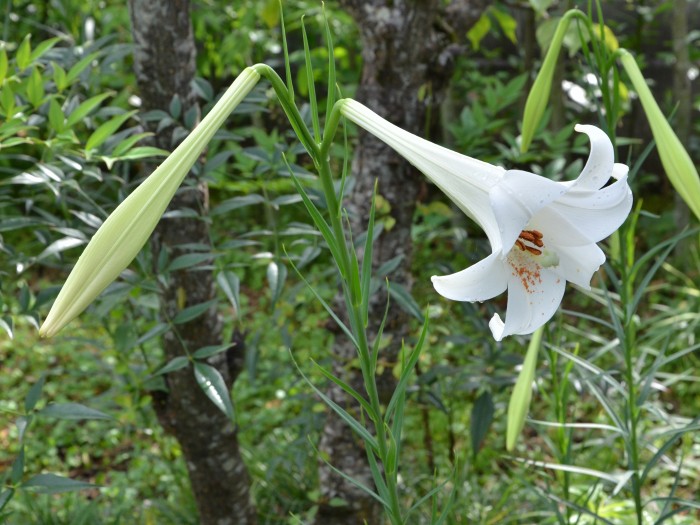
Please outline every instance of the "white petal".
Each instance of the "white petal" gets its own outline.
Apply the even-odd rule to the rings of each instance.
[[[507,287],[508,278],[506,266],[500,256],[500,252],[495,252],[486,258],[462,271],[447,276],[433,276],[431,279],[435,289],[439,294],[451,300],[464,301],[483,301],[494,297],[504,292]]]
[[[494,250],[500,250],[498,230],[493,213],[486,198],[488,190],[499,181],[505,171],[503,168],[455,152],[414,135],[389,122],[362,104],[347,98],[343,103],[341,111],[344,116],[386,143],[400,154],[435,184],[467,215],[483,228],[491,243]]]
[[[557,247],[556,253],[559,257],[559,265],[552,269],[564,279],[580,286],[585,289],[590,289],[590,282],[593,275],[605,261],[605,256],[601,249],[595,244],[590,244],[585,246],[569,247]]]
[[[547,241],[560,246],[580,246],[599,241],[605,238],[618,229],[626,219],[631,209],[633,198],[625,176],[609,186],[597,191],[576,191],[572,190],[545,209],[540,211],[532,220],[534,227],[545,233]]]
[[[548,205],[567,191],[567,186],[528,172],[517,170],[509,170],[504,175],[500,182],[490,190],[489,196],[499,228],[503,249],[506,253],[513,245],[520,234],[537,212]]]
[[[591,150],[587,161],[582,172],[575,182],[576,187],[580,189],[596,190],[601,188],[608,180],[612,174],[614,161],[614,150],[611,142],[607,134],[595,126],[587,125],[576,125],[574,130],[588,134],[591,144]]]
[[[508,258],[509,263],[513,266],[508,281],[508,298],[506,318],[501,336],[503,337],[514,334],[529,334],[544,324],[553,316],[560,304],[565,288],[565,279],[550,269],[542,267],[533,262],[533,258],[516,249],[512,251]]]
[[[629,171],[629,167],[626,164],[616,163],[613,166],[612,176],[616,181],[627,175]]]
[[[493,316],[489,322],[489,327],[495,340],[497,341],[501,341],[503,337],[503,333],[505,325],[497,313],[493,315]]]

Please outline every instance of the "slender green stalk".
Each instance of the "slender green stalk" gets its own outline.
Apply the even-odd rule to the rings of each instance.
[[[639,419],[639,407],[637,401],[636,379],[634,375],[634,356],[636,352],[636,331],[634,319],[634,279],[630,271],[634,264],[633,230],[631,225],[622,246],[623,260],[621,266],[621,299],[624,315],[624,328],[623,347],[625,367],[624,375],[627,386],[626,415],[628,426],[628,435],[627,439],[628,451],[628,468],[633,472],[631,480],[635,511],[638,525],[643,524],[639,454],[638,430],[637,426]]]
[[[392,464],[391,455],[396,454],[397,446],[385,419],[380,401],[373,362],[373,354],[370,347],[362,305],[369,301],[361,285],[361,275],[354,249],[348,239],[343,223],[342,209],[334,185],[329,153],[340,119],[340,104],[336,102],[327,116],[322,142],[318,143],[304,122],[294,102],[289,88],[272,69],[264,65],[257,65],[255,70],[270,82],[292,126],[311,157],[319,174],[322,189],[329,212],[330,232],[337,250],[333,253],[341,279],[341,285],[347,307],[351,331],[358,351],[360,367],[369,406],[366,414],[375,430],[377,446],[376,456],[372,447],[366,447],[369,463],[378,467],[372,470],[384,478],[375,480],[375,484],[387,490],[380,490],[388,501],[386,511],[392,525],[403,525],[405,521],[402,516],[397,480],[398,466],[390,470],[387,465]],[[393,464],[398,465],[395,458]]]

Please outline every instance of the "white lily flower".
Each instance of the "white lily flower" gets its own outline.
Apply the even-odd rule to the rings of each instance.
[[[604,131],[589,125],[577,125],[575,129],[588,135],[591,142],[591,154],[580,176],[575,181],[557,182],[525,171],[509,170],[462,155],[418,137],[390,123],[358,102],[348,99],[343,102],[341,113],[347,118],[387,143],[431,180],[463,211],[483,228],[491,244],[492,254],[469,268],[450,275],[431,277],[436,291],[447,298],[460,301],[485,301],[508,290],[507,314],[505,322],[495,313],[489,324],[494,338],[499,341],[507,335],[532,333],[554,315],[562,299],[566,280],[589,290],[592,276],[605,261],[605,255],[596,244],[619,228],[630,212],[633,198],[627,180],[627,165],[614,163],[613,146]],[[604,188],[611,176],[617,180]]]

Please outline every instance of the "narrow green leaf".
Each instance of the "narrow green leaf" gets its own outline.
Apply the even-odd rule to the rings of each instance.
[[[99,126],[90,136],[87,141],[85,147],[86,153],[98,147],[114,134],[127,120],[138,112],[134,110],[113,117]]]
[[[312,362],[325,377],[337,385],[357,401],[372,419],[375,419],[376,414],[374,414],[374,410],[366,399],[352,387],[346,383],[340,378],[337,377],[311,358]]]
[[[65,118],[59,103],[57,102],[55,98],[52,98],[49,105],[49,111],[48,115],[49,119],[49,123],[52,129],[58,134],[62,132],[65,126]]]
[[[39,43],[36,47],[31,53],[30,62],[34,62],[40,58],[60,41],[60,37],[54,37],[43,41]]]
[[[374,233],[375,209],[378,180],[375,180],[374,188],[372,196],[365,244],[361,272],[361,279],[362,315],[365,327],[368,325],[368,318],[370,298],[370,287],[372,272],[372,268]]]
[[[417,319],[422,322],[424,316],[419,306],[409,291],[400,283],[389,283],[389,293],[402,309]]]
[[[322,8],[325,31],[326,44],[328,56],[328,68],[329,70],[327,84],[327,91],[326,119],[330,115],[335,102],[336,80],[335,60],[334,53],[334,47],[331,33],[325,8],[325,4],[322,3]]]
[[[302,377],[306,382],[322,400],[356,432],[358,436],[362,438],[366,445],[370,447],[375,454],[378,450],[378,446],[376,440],[365,427],[360,424],[357,420],[314,385],[303,372],[290,351],[290,355],[295,366]]]
[[[359,350],[359,345],[353,334],[327,303],[310,284],[292,261],[290,259],[290,264],[300,278],[307,286],[327,312],[350,340],[355,348]]]
[[[202,347],[195,351],[192,355],[193,358],[198,359],[205,359],[210,357],[221,353],[226,351],[235,346],[235,343],[228,343],[230,344],[225,344],[209,346]]]
[[[68,72],[67,77],[67,81],[69,85],[73,83],[84,70],[102,53],[100,52],[95,52],[85,57],[71,67]]]
[[[38,107],[43,103],[45,92],[43,84],[43,79],[37,67],[34,67],[31,74],[29,76],[27,84],[27,97],[30,103],[36,108]]]
[[[31,63],[31,34],[27,34],[21,43],[18,48],[15,56],[16,64],[20,72],[24,71]]]
[[[397,384],[391,399],[387,407],[385,415],[385,422],[390,422],[400,396],[404,395],[406,389],[408,384],[408,380],[419,358],[428,334],[428,316],[424,316],[424,320],[419,339],[412,351],[406,364],[402,369],[399,380]]]
[[[354,486],[358,488],[372,497],[385,507],[389,506],[388,502],[370,488],[346,474],[332,465],[318,450],[313,442],[309,439],[311,446],[321,460],[334,472]]]
[[[173,358],[167,363],[153,374],[155,376],[162,375],[186,368],[190,362],[189,358],[186,356],[178,356]]]
[[[166,271],[173,271],[185,269],[207,262],[211,263],[216,255],[211,253],[187,253],[179,256],[172,260],[168,266]]]
[[[523,364],[512,393],[508,407],[506,441],[506,450],[511,451],[514,449],[517,439],[521,432],[529,409],[532,393],[532,385],[537,364],[537,357],[541,344],[543,330],[542,326],[533,333]]]
[[[168,151],[159,148],[147,146],[138,146],[140,147],[135,147],[114,159],[115,161],[120,160],[134,160],[146,158],[165,157],[169,155]]]
[[[268,265],[266,273],[269,287],[272,293],[271,302],[274,307],[283,290],[287,275],[287,268],[283,263],[275,261],[271,261]]]
[[[33,492],[44,494],[54,494],[97,487],[98,486],[85,482],[72,479],[48,473],[46,474],[39,474],[34,476],[20,486],[25,489],[29,489]]]
[[[216,299],[215,299],[202,303],[197,304],[186,308],[180,311],[172,320],[172,324],[181,324],[193,320],[201,315],[218,302]]]
[[[10,339],[14,338],[14,326],[13,318],[8,315],[4,315],[0,320],[0,328],[5,331]]]
[[[112,94],[109,93],[104,93],[87,99],[74,109],[67,117],[66,123],[67,127],[71,127],[80,122],[93,110],[103,102],[107,98]]]
[[[240,278],[233,272],[227,270],[219,273],[216,278],[217,282],[229,301],[233,309],[233,315],[234,319],[240,317]]]
[[[46,374],[42,374],[40,378],[36,381],[27,394],[24,401],[24,406],[27,413],[32,411],[35,407],[37,403],[41,396],[42,390],[45,383],[46,378]]]
[[[285,26],[283,9],[282,0],[279,0],[279,5],[280,25],[282,36],[283,51],[285,68],[286,83],[290,100],[294,100],[294,93],[290,62],[289,58],[288,45]]]
[[[119,157],[126,153],[133,148],[136,143],[143,139],[155,135],[150,132],[143,132],[134,134],[128,137],[115,146],[113,150],[111,151],[111,155],[115,157]],[[158,148],[154,148],[160,151],[165,151]]]
[[[12,498],[14,494],[14,489],[9,488],[0,493],[0,511],[2,511],[7,504]],[[1,519],[3,517],[1,516],[0,516]]]
[[[73,420],[96,419],[113,419],[109,415],[81,404],[69,402],[67,403],[56,403],[50,404],[38,412],[39,415],[61,419]]]
[[[312,121],[315,140],[317,144],[321,141],[321,137],[319,119],[318,108],[315,90],[315,85],[314,72],[311,60],[311,56],[304,22],[304,18],[302,15],[301,24],[304,50],[307,79],[307,85],[309,96]],[[332,89],[330,85],[328,90]]]
[[[483,12],[479,19],[477,21],[467,32],[467,37],[469,40],[473,49],[478,51],[482,40],[488,33],[491,27],[491,23],[488,12],[488,10]]]
[[[12,484],[18,484],[21,480],[24,474],[25,456],[24,449],[24,445],[22,445],[18,454],[12,464],[10,478]]]
[[[2,85],[7,75],[8,67],[8,61],[7,54],[5,48],[1,48],[0,51],[0,85]]]
[[[200,362],[194,362],[194,369],[195,378],[197,382],[207,396],[232,422],[234,418],[234,411],[229,390],[220,372],[210,365]]]
[[[473,406],[471,413],[470,431],[471,439],[472,451],[474,458],[478,454],[485,437],[491,425],[493,419],[495,408],[490,392],[485,391],[478,397]]]
[[[66,72],[58,63],[52,62],[51,64],[53,72],[53,78],[56,88],[59,93],[68,87],[67,76]]]
[[[169,330],[169,326],[165,323],[158,323],[144,334],[137,339],[133,344],[132,348],[138,347],[148,341],[165,333]]]

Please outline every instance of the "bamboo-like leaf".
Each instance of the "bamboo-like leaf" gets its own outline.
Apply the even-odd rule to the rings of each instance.
[[[294,93],[290,62],[289,58],[288,45],[285,26],[282,0],[279,0],[280,25],[281,31],[285,69],[286,83],[290,100],[294,100]]]
[[[385,422],[390,422],[399,399],[399,397],[404,395],[408,384],[408,380],[419,358],[428,333],[428,316],[425,316],[424,323],[418,341],[412,351],[406,364],[402,369],[399,380],[386,410],[385,417]]]
[[[351,484],[358,488],[372,497],[385,507],[388,507],[388,503],[375,492],[365,485],[351,477],[332,465],[318,450],[313,442],[309,438],[310,445],[317,455],[332,471],[340,476]]]
[[[94,61],[99,57],[102,52],[98,51],[86,56],[79,61],[70,68],[67,74],[67,82],[69,85],[73,83],[84,70]]]
[[[377,419],[377,418],[373,408],[365,398],[351,386],[344,382],[341,378],[337,377],[314,360],[310,360],[326,378],[337,385],[358,402],[367,413],[373,421]]]
[[[155,376],[162,375],[179,370],[186,368],[190,363],[190,359],[186,356],[176,356],[167,363],[153,374]]]
[[[72,491],[80,490],[97,487],[97,485],[60,476],[53,474],[48,473],[44,474],[39,474],[34,476],[20,486],[25,489],[29,489],[33,492],[44,494],[55,494]]]
[[[361,425],[358,421],[345,410],[332,400],[313,384],[301,369],[290,351],[290,355],[295,366],[302,377],[306,382],[323,401],[354,430],[373,451],[376,454],[378,450],[378,446],[376,440],[365,427]]]
[[[194,373],[196,381],[205,394],[214,404],[218,408],[233,422],[234,417],[234,411],[229,390],[220,372],[215,368],[207,364],[200,362],[194,362]]]
[[[81,404],[69,402],[67,403],[53,403],[48,405],[37,413],[43,416],[51,417],[59,419],[77,420],[96,419],[113,419],[109,415]]]
[[[27,413],[33,411],[37,403],[40,398],[46,378],[46,374],[44,372],[40,377],[34,384],[29,391],[26,396],[24,402],[24,406]]]
[[[306,285],[324,308],[349,339],[355,348],[359,350],[359,345],[353,334],[336,314],[333,310],[327,303],[318,293],[315,289],[306,279],[290,258],[289,260],[290,264],[298,276]]]
[[[315,142],[318,143],[321,141],[321,137],[319,119],[318,108],[315,90],[315,84],[314,73],[305,25],[303,16],[301,17],[301,23],[306,71],[312,122],[314,132]],[[332,89],[330,85],[328,90]]]
[[[235,273],[227,270],[219,273],[216,278],[217,282],[229,301],[234,311],[233,314],[234,318],[238,318],[240,315],[240,279]]]
[[[98,147],[114,134],[127,120],[138,112],[134,110],[113,117],[99,126],[90,136],[87,140],[85,146],[85,151],[88,152]]]
[[[107,98],[112,94],[110,93],[104,93],[90,98],[84,101],[79,105],[67,116],[66,125],[67,127],[71,127],[80,122],[92,111],[102,103]]]
[[[376,196],[378,181],[375,180],[370,209],[367,231],[367,235],[364,250],[361,272],[361,295],[362,301],[361,306],[364,325],[367,327],[368,323],[368,318],[370,298],[370,287],[372,272],[373,246]]]
[[[327,94],[326,117],[327,119],[330,114],[335,102],[336,78],[334,47],[331,33],[325,8],[325,4],[322,4],[322,9],[325,31],[326,44],[328,56],[328,67],[329,71],[327,83]]]
[[[182,310],[172,319],[172,324],[182,324],[190,321],[200,316],[219,301],[215,299],[206,302],[193,305]]]

